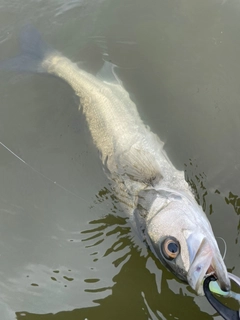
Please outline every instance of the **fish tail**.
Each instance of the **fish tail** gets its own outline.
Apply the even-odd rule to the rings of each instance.
[[[0,69],[12,70],[15,71],[30,72],[47,73],[47,70],[43,63],[47,58],[51,54],[55,51],[47,44],[43,41],[41,35],[35,27],[31,25],[26,25],[22,30],[20,36],[20,47],[21,49],[20,54],[12,58],[0,62]]]

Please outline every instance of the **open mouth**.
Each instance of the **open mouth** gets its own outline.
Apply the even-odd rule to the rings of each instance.
[[[205,277],[207,277],[211,275],[213,275],[217,280],[217,275],[216,275],[214,267],[211,265],[210,265],[206,272]]]
[[[213,276],[217,281],[221,289],[226,292],[230,290],[230,281],[227,275],[227,271],[221,255],[219,251],[217,246],[204,236],[201,234],[193,234],[188,237],[188,246],[191,253],[190,258],[190,267],[188,271],[187,279],[190,286],[196,291],[198,295],[204,295],[203,288],[203,283],[205,279],[209,276]],[[191,249],[195,247],[195,250]]]
[[[218,283],[219,290],[226,293],[224,294],[227,294],[230,290],[230,286],[226,286],[226,282],[225,284],[221,283],[221,279],[219,279],[219,278],[214,267],[213,268],[212,263],[207,270],[203,279],[202,284],[205,280],[205,279],[209,277],[213,277],[216,281],[216,283]],[[229,272],[227,277],[231,279],[232,276]],[[239,281],[238,285],[240,285],[240,278],[236,277],[237,281]],[[222,289],[222,291],[220,288],[221,285]],[[234,275],[233,276],[234,278]]]

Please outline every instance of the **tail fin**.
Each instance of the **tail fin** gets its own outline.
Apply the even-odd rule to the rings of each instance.
[[[42,40],[41,36],[36,28],[31,25],[26,25],[21,32],[20,37],[20,44],[21,50],[20,54],[15,57],[0,62],[0,69],[4,69],[16,71],[37,72],[44,73],[48,71],[43,68],[42,63],[47,55],[54,51]]]

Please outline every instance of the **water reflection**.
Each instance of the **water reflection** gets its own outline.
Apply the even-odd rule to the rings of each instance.
[[[213,200],[213,195],[209,195],[208,189],[215,195],[218,196],[218,201],[221,201],[222,198],[226,204],[231,206],[238,217],[240,214],[240,196],[230,191],[225,196],[225,192],[220,191],[221,187],[220,185],[217,189],[213,188],[209,188],[207,175],[204,172],[200,173],[198,171],[198,166],[195,160],[190,159],[188,164],[185,164],[185,176],[194,193],[195,197],[197,201],[203,208],[204,212],[208,215],[212,215],[213,211],[213,203],[211,203]],[[240,232],[240,217],[238,220],[237,226],[234,221],[229,220],[228,224],[229,223],[237,227],[236,237],[235,242],[237,245]]]
[[[195,197],[197,201],[203,208],[205,213],[206,213],[212,224],[214,230],[217,226],[217,221],[219,225],[221,217],[219,207],[225,212],[226,216],[222,218],[226,228],[231,231],[231,235],[236,237],[235,242],[237,245],[240,231],[240,218],[238,218],[238,224],[235,223],[236,219],[236,215],[238,216],[240,215],[240,197],[236,194],[230,191],[225,196],[225,192],[220,191],[221,186],[217,189],[213,187],[209,184],[208,176],[204,172],[200,172],[196,160],[190,159],[188,164],[185,164],[185,176],[194,193]],[[231,216],[231,211],[224,205],[226,204],[232,206],[235,216]],[[213,219],[213,213],[216,213],[214,221]],[[223,232],[222,234],[217,234],[217,236],[223,236]],[[222,244],[218,241],[221,248]],[[228,250],[229,249],[233,248],[228,246]],[[227,222],[223,220],[227,218]],[[228,235],[228,231],[224,233]],[[227,242],[231,244],[231,240]],[[236,232],[233,231],[236,227]],[[232,269],[229,269],[230,272]]]
[[[225,200],[227,204],[231,204],[233,207],[237,215],[239,215],[240,213],[240,198],[239,196],[234,194],[231,192],[230,191],[228,197],[225,197]],[[239,230],[239,225],[238,228]]]
[[[16,312],[17,319],[35,320],[42,319],[71,319],[106,319],[114,319],[118,320],[131,317],[135,319],[186,319],[186,310],[181,307],[185,304],[192,306],[187,312],[189,318],[195,318],[198,313],[206,319],[212,319],[209,313],[205,313],[204,299],[202,297],[203,309],[196,298],[186,285],[175,279],[145,247],[134,234],[127,218],[121,215],[116,199],[109,189],[103,188],[96,197],[95,203],[103,204],[109,197],[113,202],[112,210],[117,210],[118,214],[107,214],[98,219],[90,221],[87,227],[79,233],[73,233],[69,243],[82,243],[85,249],[85,254],[88,258],[85,267],[90,269],[87,278],[82,270],[72,270],[60,268],[50,271],[45,269],[44,273],[48,275],[52,282],[60,284],[67,284],[76,281],[79,286],[82,275],[81,285],[84,287],[84,291],[95,304],[91,307],[86,308],[83,306],[70,311],[64,311],[53,314],[37,314],[24,311]],[[33,282],[29,280],[34,290],[38,289]],[[79,307],[82,303],[82,295],[79,295]],[[40,266],[38,274],[42,273],[44,268]]]
[[[207,319],[212,319],[212,316],[200,310],[199,306],[194,301],[194,296],[189,296],[181,285],[178,294],[170,289],[168,282],[173,280],[170,273],[164,271],[160,280],[161,284],[161,292],[158,291],[156,280],[156,273],[162,273],[156,266],[152,256],[145,257],[140,255],[136,248],[132,248],[130,259],[123,265],[121,270],[113,279],[115,284],[112,288],[112,294],[105,298],[94,300],[99,305],[91,308],[86,308],[76,309],[72,311],[64,312],[60,312],[56,314],[37,315],[33,314],[20,312],[16,314],[18,319],[25,319],[29,320],[34,319],[105,319],[107,314],[107,319],[112,319],[121,320],[126,317],[130,317],[134,319],[186,319],[186,312],[189,319],[195,319],[198,315]],[[183,306],[187,304],[192,306],[187,311]],[[145,267],[149,264],[149,259],[152,263],[151,269]]]
[[[234,194],[231,192],[229,192],[228,197],[225,197],[225,201],[228,205],[230,204],[233,208],[236,214],[239,215],[240,215],[240,197],[238,195]],[[238,242],[240,231],[240,217],[238,223],[237,227],[238,233],[237,231],[237,236],[235,241],[236,245]]]
[[[199,173],[195,173],[198,171],[198,166],[196,160],[189,159],[189,163],[188,164],[184,163],[185,169],[185,177],[193,192],[198,203],[198,204],[202,206],[204,212],[210,215],[212,214],[213,210],[212,203],[208,204],[207,202],[207,198],[208,194],[207,189],[204,184],[207,179],[207,175],[203,172]]]

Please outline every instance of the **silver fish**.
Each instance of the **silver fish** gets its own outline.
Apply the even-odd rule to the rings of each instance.
[[[223,291],[230,291],[230,281],[210,224],[201,206],[198,205],[191,190],[184,177],[184,173],[175,168],[164,151],[164,143],[143,123],[133,102],[115,74],[112,63],[106,62],[98,76],[94,76],[81,69],[58,51],[52,49],[43,42],[39,34],[33,27],[27,26],[21,36],[22,54],[3,63],[5,68],[49,73],[65,80],[80,98],[82,110],[85,115],[93,140],[100,153],[102,162],[106,173],[112,182],[115,193],[139,235],[148,245],[157,258],[172,272],[179,278],[188,283],[199,295],[203,295],[203,281],[207,274],[214,274],[218,280],[218,284]],[[111,74],[113,82],[103,77],[106,73]]]

